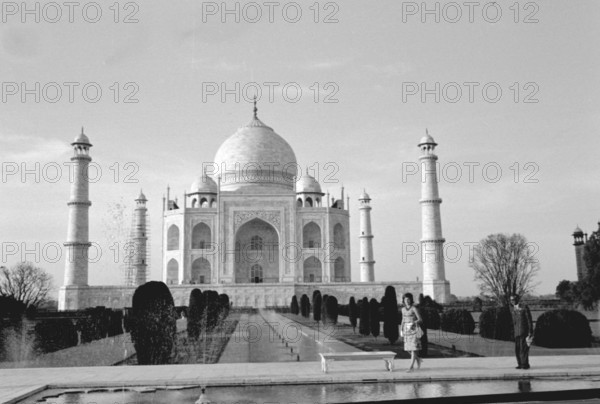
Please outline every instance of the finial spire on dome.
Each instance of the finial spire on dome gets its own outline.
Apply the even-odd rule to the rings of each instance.
[[[426,127],[426,135],[429,135],[428,130]]]
[[[257,98],[255,94],[253,101],[254,105],[253,111],[253,115],[254,119],[258,119],[257,116],[257,110],[258,112],[257,105]]]
[[[81,130],[81,134],[84,135],[84,127],[82,126]]]

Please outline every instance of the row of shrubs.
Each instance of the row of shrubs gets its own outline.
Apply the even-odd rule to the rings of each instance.
[[[569,348],[590,347],[593,340],[592,332],[587,318],[579,311],[564,309],[557,309],[544,312],[538,317],[534,330],[534,340],[536,345],[551,348]],[[481,337],[508,341],[514,341],[512,317],[508,307],[488,308],[481,313],[479,324]]]
[[[55,313],[51,316],[46,313],[38,319],[35,310],[28,309],[21,303],[10,297],[1,297],[0,302],[0,361],[21,360],[30,359],[30,357],[75,346],[79,343],[85,343],[123,333],[123,312],[119,310],[113,310],[102,307],[90,308],[85,310]],[[16,355],[9,351],[20,345],[27,345],[28,355]]]
[[[152,281],[138,287],[134,293],[132,301],[132,307],[127,313],[125,320],[126,331],[130,332],[137,356],[137,362],[141,365],[166,364],[170,363],[174,346],[176,342],[176,320],[183,314],[188,316],[187,335],[190,340],[198,340],[203,327],[208,331],[214,329],[221,320],[228,315],[230,307],[229,297],[225,294],[219,295],[217,291],[209,290],[203,292],[195,288],[190,294],[189,307],[185,308],[176,308],[171,294],[168,287],[162,282]]]
[[[574,310],[560,309],[545,312],[537,319],[534,331],[534,340],[536,345],[551,348],[563,348],[590,347],[593,339],[588,320],[582,313]],[[422,317],[424,330],[429,329],[437,329],[460,334],[473,334],[475,330],[475,322],[470,312],[464,309],[445,309],[429,297],[420,294],[417,306]],[[348,317],[353,328],[357,328],[357,319],[360,334],[366,335],[380,336],[380,322],[385,319],[384,311],[385,295],[381,302],[365,297],[356,303],[354,297],[350,297],[348,305],[338,304],[335,309],[331,304],[326,311]],[[485,338],[509,341],[514,341],[512,317],[509,307],[492,307],[484,309],[479,319],[479,334]],[[310,317],[311,305],[308,296],[302,295],[299,308],[295,295],[292,299],[290,311],[295,314],[301,313],[304,317]],[[312,307],[319,304],[315,297],[319,292],[315,290]],[[318,320],[316,315],[315,321],[322,319],[326,323],[327,317],[321,313]],[[397,309],[398,323],[401,323],[401,310]],[[332,300],[326,294],[322,299]]]
[[[348,305],[339,304],[336,296],[322,295],[317,289],[313,293],[312,304],[307,295],[302,294],[299,304],[296,296],[292,297],[290,308],[291,314],[299,314],[309,319],[312,307],[313,319],[317,322],[321,321],[325,324],[329,323],[336,324],[338,315],[348,316],[353,327],[355,330],[360,318],[359,332],[363,335],[372,335],[376,337],[380,335],[380,324],[383,320],[384,326],[383,335],[393,344],[399,337],[398,326],[399,322],[398,305],[394,287],[388,286],[385,291],[385,295],[380,303],[375,299],[368,300],[366,296],[357,303],[353,297],[350,298]]]

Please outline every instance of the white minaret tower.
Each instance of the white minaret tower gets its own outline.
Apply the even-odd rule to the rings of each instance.
[[[360,282],[374,282],[374,269],[373,236],[371,230],[371,218],[370,214],[371,208],[370,203],[371,199],[364,189],[359,198],[360,226],[360,233],[359,237],[360,241]]]
[[[75,310],[81,308],[79,304],[79,289],[88,287],[88,250],[91,244],[89,240],[89,208],[92,204],[89,200],[89,164],[92,159],[88,153],[92,146],[82,128],[81,134],[77,136],[72,144],[74,153],[70,160],[74,163],[71,167],[72,178],[70,198],[68,203],[69,211],[67,241],[63,244],[66,248],[66,256],[64,285],[59,291],[59,310]]]
[[[134,244],[134,251],[132,264],[134,271],[135,281],[134,286],[139,286],[146,283],[147,279],[147,229],[146,216],[147,210],[146,205],[147,199],[141,190],[140,194],[136,200],[136,207],[134,213],[134,223],[132,231],[132,240]]]
[[[450,292],[449,282],[445,280],[445,271],[443,249],[443,244],[445,240],[442,235],[440,205],[442,201],[438,193],[438,182],[436,162],[438,158],[434,153],[437,144],[426,130],[426,136],[423,137],[418,145],[422,152],[420,157],[422,174],[421,194],[422,230],[421,246],[423,269],[423,294],[428,295],[439,303],[449,302]]]

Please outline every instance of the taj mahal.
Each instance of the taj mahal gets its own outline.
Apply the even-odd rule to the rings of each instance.
[[[405,282],[400,280],[377,282],[371,220],[371,198],[364,189],[358,200],[359,230],[350,229],[350,201],[341,187],[338,197],[323,193],[318,180],[299,168],[294,151],[285,139],[258,118],[255,101],[252,119],[224,141],[216,152],[213,162],[203,164],[201,173],[186,193],[174,196],[168,186],[162,200],[162,237],[161,280],[169,286],[176,305],[187,305],[190,293],[194,288],[215,290],[228,295],[234,307],[261,307],[288,306],[293,295],[312,294],[313,289],[336,296],[341,303],[350,298],[379,297],[387,285],[393,285],[399,293],[425,294],[444,304],[450,298],[450,284],[445,278],[440,207],[436,166],[435,141],[427,132],[418,143],[423,174],[420,199],[422,223],[421,248],[423,271],[422,281]],[[72,143],[74,153],[71,158],[78,174],[71,185],[71,197],[68,203],[69,212],[64,283],[59,292],[59,310],[73,310],[97,306],[117,308],[129,307],[136,287],[148,281],[146,215],[153,215],[146,208],[147,197],[141,192],[136,201],[133,227],[135,248],[133,283],[125,285],[88,285],[89,214],[90,210],[89,185],[84,173],[92,159],[90,152],[92,145],[83,130]],[[359,257],[360,279],[352,281],[350,242],[352,237],[359,237]]]

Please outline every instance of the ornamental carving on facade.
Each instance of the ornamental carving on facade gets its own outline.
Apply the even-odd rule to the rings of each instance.
[[[245,223],[253,219],[257,218],[269,223],[273,225],[276,229],[280,230],[280,225],[281,221],[280,216],[281,215],[279,211],[245,211],[241,212],[236,212],[234,218],[234,227],[236,231],[241,226]]]

